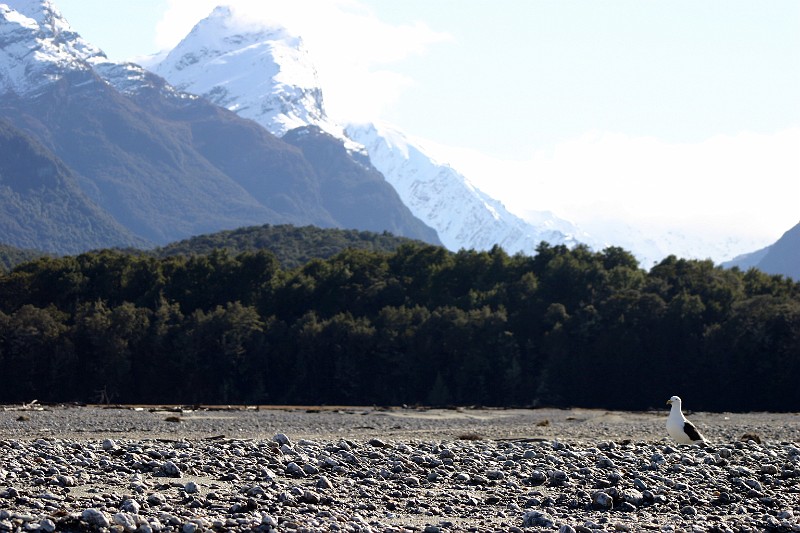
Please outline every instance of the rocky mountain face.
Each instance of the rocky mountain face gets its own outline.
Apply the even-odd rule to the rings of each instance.
[[[340,140],[347,148],[353,160],[358,162],[361,150],[367,154],[371,165],[381,173],[414,215],[436,231],[443,244],[453,250],[463,248],[484,250],[498,244],[508,251],[532,253],[541,241],[570,245],[589,237],[569,223],[552,216],[543,216],[541,223],[531,224],[508,212],[504,206],[475,187],[462,175],[447,165],[438,163],[428,154],[397,131],[373,125],[340,127],[332,122],[325,113],[323,95],[313,63],[301,40],[281,27],[257,26],[239,21],[231,10],[223,7],[215,10],[209,17],[198,23],[176,48],[150,67],[176,87],[205,97],[245,117],[252,118],[276,135],[295,138],[290,130],[305,125],[314,126]]]
[[[321,193],[337,194],[337,186],[320,181],[326,179],[304,155],[302,149],[280,140],[257,124],[199,97],[178,91],[161,78],[136,65],[111,63],[101,51],[84,42],[47,0],[16,0],[0,6],[0,114],[62,161],[75,178],[83,194],[110,217],[141,240],[161,244],[196,234],[257,224],[312,224],[324,227],[349,227],[327,211]],[[404,236],[439,242],[400,202],[386,204],[389,226],[355,229],[392,230]],[[397,223],[401,218],[411,221],[410,228]],[[131,239],[122,239],[117,245],[128,245]],[[0,210],[11,209],[3,203]]]
[[[772,245],[748,254],[741,255],[726,263],[722,266],[731,267],[736,266],[743,270],[754,268],[770,274],[778,274],[790,277],[796,281],[800,282],[800,222],[782,235],[782,237]]]

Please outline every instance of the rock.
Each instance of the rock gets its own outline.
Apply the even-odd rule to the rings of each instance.
[[[595,508],[603,510],[607,510],[613,508],[613,498],[608,494],[604,492],[600,491],[592,494],[592,502]]]
[[[120,507],[120,510],[123,511],[134,514],[134,515],[138,515],[140,510],[140,504],[135,500],[131,499],[127,499],[123,501]]]
[[[319,474],[319,469],[313,465],[309,463],[302,465],[302,467],[303,471],[308,475],[315,475]]]
[[[778,470],[777,466],[776,466],[772,464],[765,464],[761,466],[761,472],[764,474],[773,475],[773,476],[778,474],[779,470]]]
[[[120,526],[127,532],[135,531],[137,529],[137,525],[133,515],[125,512],[119,512],[114,515],[112,519],[115,524]]]
[[[110,526],[110,522],[108,516],[103,512],[93,508],[89,508],[84,510],[81,514],[81,519],[91,526],[93,526],[105,528]]]
[[[291,441],[288,436],[282,433],[278,433],[273,437],[273,441],[274,441],[281,445],[285,445],[291,447],[292,445]]]
[[[173,461],[167,461],[161,466],[161,470],[165,476],[170,477],[178,478],[182,477],[182,473],[180,469]]]
[[[615,512],[616,511],[625,512],[635,512],[637,511],[637,507],[631,503],[626,501],[625,501],[614,507]]]
[[[409,476],[404,479],[404,482],[407,486],[412,487],[419,487],[421,484],[420,479],[414,476]]]
[[[553,527],[554,523],[551,517],[548,515],[539,511],[528,511],[523,516],[522,523],[522,527],[535,527],[548,528]]]
[[[197,484],[195,482],[191,481],[184,485],[184,491],[188,494],[195,494],[199,492],[199,488]]]
[[[302,495],[300,499],[305,503],[312,504],[319,504],[321,499],[319,494],[315,492],[309,490],[305,490]]]
[[[73,476],[59,475],[56,478],[60,486],[65,487],[75,487],[77,484],[76,480]]]
[[[116,448],[117,447],[116,443],[113,439],[107,438],[103,440],[102,445],[103,450],[108,451],[109,451]]]
[[[491,480],[501,480],[505,479],[505,473],[499,470],[490,470],[486,472],[486,477]]]
[[[626,502],[638,507],[641,506],[644,500],[643,494],[637,490],[632,489],[623,490],[620,494],[621,498]]]
[[[285,470],[286,474],[291,476],[300,477],[305,477],[306,475],[305,471],[295,462],[291,462],[286,465]]]
[[[325,476],[320,476],[316,483],[316,487],[319,489],[325,489],[329,490],[334,488],[334,487],[330,480]]]
[[[695,507],[689,505],[682,507],[680,510],[681,514],[685,516],[693,516],[697,515],[697,511]]]
[[[562,486],[568,482],[569,478],[568,474],[562,470],[553,470],[549,476],[550,480],[550,484],[554,486]]]
[[[163,494],[159,493],[154,493],[147,496],[147,503],[154,506],[160,506],[166,504],[167,498]]]
[[[531,484],[535,485],[539,485],[544,484],[547,480],[547,475],[543,472],[538,470],[534,470],[531,474],[530,479]]]

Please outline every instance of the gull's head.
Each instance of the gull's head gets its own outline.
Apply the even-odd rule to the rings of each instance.
[[[667,404],[671,405],[676,404],[679,406],[681,405],[681,398],[677,396],[672,396],[667,402]]]

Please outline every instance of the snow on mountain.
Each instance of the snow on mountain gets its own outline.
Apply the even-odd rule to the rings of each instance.
[[[0,93],[31,94],[40,88],[61,78],[66,72],[79,71],[88,72],[92,70],[87,61],[95,59],[105,60],[105,56],[100,50],[84,40],[72,29],[57,9],[47,0],[8,0],[0,6],[0,48],[3,52],[0,62]]]
[[[8,0],[0,6],[0,70],[0,94],[11,92],[18,95],[30,96],[49,84],[54,83],[70,73],[82,73],[88,76],[86,83],[96,79],[93,74],[121,91],[130,93],[145,85],[152,85],[152,75],[140,66],[130,63],[117,63],[109,60],[103,51],[86,41],[77,33],[49,0]]]
[[[543,240],[553,244],[577,245],[578,228],[547,213],[540,213],[538,224],[530,224],[509,212],[502,204],[480,191],[464,176],[448,165],[437,162],[420,144],[415,144],[400,132],[384,125],[350,125],[345,130],[349,137],[365,147],[373,164],[395,188],[414,215],[436,229],[442,242],[450,249],[471,248],[485,251],[497,243],[510,253],[522,252],[533,254],[537,245]]]
[[[329,121],[324,110],[322,94],[315,69],[301,39],[289,33],[285,28],[243,21],[227,6],[216,7],[208,17],[199,22],[183,40],[162,59],[151,66],[152,70],[166,79],[178,89],[205,97],[215,103],[261,124],[274,134],[280,137],[291,129],[314,124],[334,136],[342,138],[342,128]]]
[[[758,246],[757,240],[741,236],[735,237],[718,234],[701,235],[689,228],[676,226],[670,227],[657,224],[639,222],[635,224],[620,219],[588,218],[581,221],[581,227],[593,236],[592,245],[594,249],[602,249],[608,246],[617,246],[631,251],[639,261],[642,267],[648,269],[671,254],[681,258],[702,260],[711,259],[716,263],[735,256],[745,250],[752,249]]]
[[[197,24],[178,46],[161,59],[150,64],[150,68],[181,90],[201,95],[222,106],[254,120],[279,137],[295,127],[314,125],[342,140],[351,152],[368,152],[371,162],[395,189],[414,215],[436,230],[445,246],[451,249],[469,248],[488,249],[497,244],[510,252],[523,251],[531,254],[542,240],[555,244],[575,244],[578,230],[567,222],[545,215],[537,225],[529,224],[508,212],[503,205],[477,189],[462,175],[449,166],[440,164],[398,132],[386,128],[352,126],[345,130],[329,120],[324,110],[323,95],[313,63],[301,40],[281,27],[239,20],[229,7],[217,7],[211,15]]]

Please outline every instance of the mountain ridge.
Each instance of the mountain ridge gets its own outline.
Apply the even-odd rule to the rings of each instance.
[[[800,222],[787,231],[773,244],[750,253],[738,256],[730,261],[723,263],[723,266],[728,268],[735,267],[745,270],[752,268],[756,268],[766,273],[784,275],[800,282]]]
[[[315,224],[326,227],[343,226],[325,208],[319,193],[324,178],[296,146],[286,143],[252,121],[194,95],[178,91],[159,76],[131,63],[114,63],[74,32],[49,1],[14,1],[0,9],[0,96],[0,115],[40,143],[68,167],[86,196],[139,238],[155,244],[216,230],[267,223]],[[399,201],[391,202],[393,191],[387,191],[387,216],[408,221],[408,225],[392,222],[391,230],[438,243],[438,238]],[[21,56],[5,53],[26,48],[35,52]],[[37,74],[28,80],[25,72]],[[25,13],[13,10],[19,6]]]
[[[174,49],[151,65],[152,69],[180,88],[203,96],[235,112],[255,120],[276,135],[288,135],[286,125],[300,122],[317,127],[341,140],[356,160],[364,155],[393,187],[414,215],[436,231],[444,244],[450,249],[471,248],[485,251],[496,245],[502,245],[512,253],[520,251],[532,253],[542,240],[555,244],[574,244],[589,237],[570,224],[554,217],[540,225],[533,225],[512,214],[500,203],[476,188],[463,176],[448,166],[437,163],[419,147],[404,139],[402,149],[389,141],[398,131],[381,137],[376,126],[369,130],[373,135],[367,136],[356,125],[340,126],[332,122],[325,112],[323,95],[312,60],[302,44],[302,39],[275,25],[241,24],[230,10],[218,8],[208,17],[199,22]],[[417,156],[413,164],[408,164],[407,155],[410,148]],[[380,142],[386,148],[379,153],[373,148]],[[569,227],[571,233],[562,232],[558,227]],[[263,87],[269,87],[270,92],[265,97]],[[242,75],[242,65],[249,65]]]

